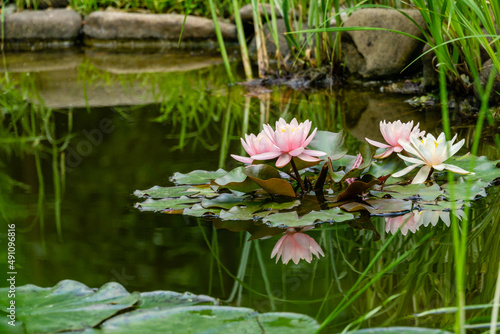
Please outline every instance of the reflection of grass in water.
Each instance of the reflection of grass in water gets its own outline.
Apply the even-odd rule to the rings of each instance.
[[[44,239],[45,217],[44,210],[46,203],[46,192],[44,176],[41,164],[42,156],[46,155],[52,158],[52,170],[54,198],[54,210],[56,226],[59,239],[62,240],[61,211],[61,200],[64,189],[64,169],[59,167],[64,165],[64,150],[69,143],[70,135],[58,136],[55,126],[54,114],[51,109],[44,107],[41,103],[37,105],[27,102],[28,99],[40,101],[32,77],[23,75],[17,81],[11,80],[7,77],[3,77],[2,84],[3,96],[0,107],[2,111],[3,119],[0,137],[0,142],[3,150],[7,156],[15,155],[21,157],[31,153],[34,157],[38,182],[38,202],[37,219],[40,224],[42,242],[45,246]],[[68,111],[68,134],[72,130],[71,111]]]

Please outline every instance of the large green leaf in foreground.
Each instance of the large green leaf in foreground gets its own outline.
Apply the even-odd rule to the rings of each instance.
[[[27,333],[52,333],[62,331],[72,331],[82,333],[102,334],[113,333],[217,333],[226,331],[240,333],[264,332],[269,333],[314,333],[319,327],[318,323],[308,316],[294,313],[269,313],[261,314],[252,309],[217,305],[218,301],[212,297],[187,293],[182,294],[170,291],[157,291],[142,293],[129,293],[118,283],[107,283],[98,290],[89,288],[81,283],[65,279],[52,288],[42,288],[32,285],[18,287],[16,293],[16,328],[22,333],[21,320],[24,324]],[[7,287],[0,290],[0,316],[7,318],[4,313],[10,301],[7,297]],[[0,331],[8,327],[1,325]]]
[[[32,285],[21,286],[16,289],[16,320],[21,320],[25,325],[27,333],[41,333],[83,329],[97,325],[102,321],[122,310],[130,307],[139,301],[140,295],[137,291],[131,294],[119,284],[112,282],[104,285],[98,290],[89,288],[83,284],[72,280],[65,280],[50,288],[43,288]],[[0,309],[5,312],[10,301],[7,296],[8,288],[1,288],[0,293]]]

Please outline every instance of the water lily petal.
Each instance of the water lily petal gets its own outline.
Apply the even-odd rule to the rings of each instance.
[[[305,249],[309,249],[310,245],[309,238],[311,238],[307,235],[303,233],[299,232],[295,233],[294,232],[293,236],[295,240],[301,247]]]
[[[303,153],[304,149],[303,147],[299,147],[289,152],[290,155],[293,156],[297,156]]]
[[[454,155],[456,153],[461,149],[465,142],[464,138],[450,148],[450,157]]]
[[[470,174],[474,174],[459,167],[454,165],[448,164],[443,164],[445,169],[449,170],[452,172],[460,174],[465,174],[463,175]]]
[[[417,167],[421,166],[421,164],[413,164],[415,165],[411,165],[396,173],[392,174],[392,177],[400,177],[407,174],[408,173]]]
[[[310,162],[314,162],[321,161],[321,159],[311,156],[307,154],[304,153],[296,157],[304,161]]]
[[[411,157],[403,156],[405,155],[398,154],[399,157],[404,160],[414,164],[425,164],[425,162],[419,159]]]
[[[450,213],[445,211],[441,211],[440,210],[439,215],[441,219],[445,224],[448,227],[450,227],[451,223],[450,218]]]
[[[240,162],[245,163],[251,164],[252,163],[254,159],[253,159],[249,157],[245,157],[237,155],[231,154],[231,157]]]
[[[317,128],[315,128],[309,137],[303,142],[302,146],[305,147],[311,142],[315,135],[317,131]]]
[[[303,152],[305,154],[312,156],[324,156],[328,153],[316,150],[305,149]]]
[[[292,156],[287,153],[282,153],[284,154],[281,154],[276,162],[276,167],[283,167],[289,163],[292,157]]]
[[[424,165],[419,171],[415,177],[412,182],[412,184],[417,184],[424,183],[427,179],[431,170],[431,166],[427,165]]]
[[[282,245],[284,241],[288,236],[287,233],[280,238],[274,247],[271,254],[271,258],[272,258],[277,255],[279,256],[276,259],[276,263],[277,263],[282,253]]]
[[[378,155],[375,155],[374,158],[379,159],[383,159],[387,157],[393,153],[395,148],[391,147],[389,148],[384,152]]]
[[[274,151],[272,152],[267,152],[255,155],[251,157],[252,159],[257,160],[268,160],[273,159],[281,155],[281,152],[279,151]]]
[[[365,137],[365,140],[370,144],[377,147],[384,148],[388,148],[392,146],[390,145],[384,144],[377,141],[375,141]]]
[[[398,143],[402,146],[404,150],[413,155],[421,159],[422,160],[424,160],[423,156],[413,147],[414,143],[414,139],[416,139],[416,137],[410,137],[410,141],[402,140],[403,139],[398,140]]]

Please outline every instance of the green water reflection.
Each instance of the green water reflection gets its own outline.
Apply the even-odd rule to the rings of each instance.
[[[383,95],[370,89],[348,88],[331,91],[295,91],[285,88],[268,89],[239,85],[228,87],[217,57],[206,55],[147,56],[140,62],[141,55],[118,55],[73,51],[62,54],[8,55],[3,59],[9,72],[4,72],[2,82],[2,126],[0,130],[0,214],[4,222],[15,223],[17,228],[18,285],[29,284],[52,286],[62,279],[73,279],[96,288],[109,281],[118,281],[130,291],[171,290],[211,295],[231,303],[266,311],[275,310],[305,313],[322,320],[333,310],[390,235],[385,232],[385,219],[378,217],[372,220],[382,239],[374,242],[372,230],[355,230],[346,224],[323,226],[308,232],[322,247],[326,256],[314,262],[283,265],[269,258],[278,235],[266,240],[247,241],[247,232],[232,232],[208,221],[174,215],[142,213],[133,208],[135,189],[146,189],[156,184],[170,185],[169,176],[178,171],[229,169],[238,165],[228,154],[243,154],[238,140],[244,133],[257,132],[263,123],[274,122],[278,117],[309,119],[322,130],[348,130],[347,142],[351,155],[357,151],[365,137],[381,140],[377,124],[382,119],[420,122],[422,129],[435,133],[439,127],[439,114],[418,112],[402,101],[408,98]],[[364,326],[405,324],[445,328],[453,324],[454,314],[414,318],[412,314],[455,303],[452,231],[441,220],[436,226],[421,227],[419,231],[397,236],[368,275],[369,280],[408,249],[418,246],[404,261],[379,279],[331,324],[339,330],[357,319]],[[475,203],[468,249],[467,304],[490,303],[494,291],[500,255],[498,189],[491,187],[489,196]],[[491,140],[483,140],[481,150],[493,160],[500,156]],[[463,120],[456,118],[458,136],[469,140],[472,129]],[[381,305],[373,317],[363,322],[360,317]],[[488,309],[469,313],[471,317],[488,316]],[[235,285],[234,276],[238,276],[245,284]],[[6,247],[2,247],[0,255],[5,262]],[[492,136],[487,127],[484,138]],[[0,233],[4,245],[6,235]]]

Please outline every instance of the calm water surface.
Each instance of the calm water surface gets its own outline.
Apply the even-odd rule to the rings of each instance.
[[[196,169],[215,170],[220,167],[228,170],[239,165],[229,157],[230,153],[242,154],[239,139],[244,133],[259,132],[263,123],[274,122],[278,117],[308,119],[321,130],[339,131],[346,128],[350,154],[355,154],[365,137],[381,140],[378,128],[379,120],[414,120],[429,132],[437,133],[440,126],[439,114],[419,112],[403,101],[409,97],[383,95],[375,88],[346,88],[333,91],[295,91],[284,88],[265,89],[226,85],[224,71],[217,56],[206,54],[147,55],[70,51],[62,53],[9,54],[3,59],[6,67],[0,156],[1,197],[0,208],[4,221],[15,223],[17,228],[18,285],[32,284],[47,287],[67,278],[96,288],[110,281],[120,282],[130,291],[172,290],[212,295],[233,305],[252,307],[260,311],[279,310],[305,313],[322,320],[327,316],[358,277],[388,237],[383,218],[373,218],[373,224],[382,237],[377,242],[372,231],[353,229],[346,224],[320,227],[308,233],[323,246],[326,257],[306,263],[282,265],[269,258],[278,235],[266,240],[246,241],[248,233],[214,228],[212,222],[174,215],[143,213],[134,208],[133,190],[172,185],[168,178],[175,172],[188,172]],[[441,221],[435,226],[422,227],[414,234],[400,235],[368,276],[372,277],[429,233],[431,237],[402,263],[381,278],[353,303],[332,326],[338,330],[383,303],[384,307],[364,326],[394,325],[451,326],[454,320],[453,314],[414,319],[411,314],[434,308],[453,305],[455,301],[452,230]],[[467,304],[482,304],[491,302],[500,257],[498,189],[490,188],[490,195],[474,204],[481,208],[473,212],[467,271]],[[457,117],[455,131],[470,145],[472,131],[463,117]],[[492,159],[498,159],[498,154],[486,131],[480,149]],[[232,295],[234,280],[227,272],[241,277],[246,284]],[[218,256],[227,270],[218,265],[214,256]]]

